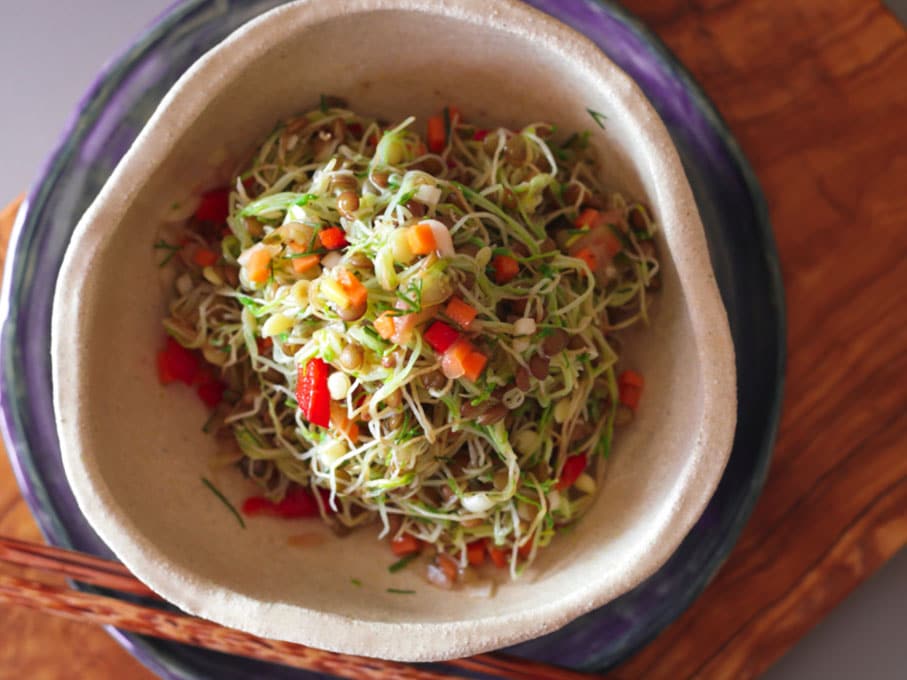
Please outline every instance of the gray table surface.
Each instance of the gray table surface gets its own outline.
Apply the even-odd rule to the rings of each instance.
[[[0,73],[0,89],[4,94],[4,124],[0,128],[0,204],[5,204],[31,184],[44,158],[51,151],[71,112],[101,66],[124,49],[151,20],[172,4],[172,0],[28,0],[24,2],[0,1],[0,62],[6,66]],[[902,551],[831,613],[764,676],[769,680],[800,680],[850,678],[865,680],[902,680],[907,677],[907,551]],[[889,5],[907,22],[907,0],[889,0]]]

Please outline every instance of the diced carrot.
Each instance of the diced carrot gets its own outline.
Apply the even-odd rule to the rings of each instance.
[[[466,356],[462,363],[464,371],[464,375],[469,381],[476,382],[487,364],[487,357],[479,351],[473,351]]]
[[[519,547],[517,551],[519,556],[522,558],[528,558],[531,552],[533,543],[532,541],[527,541],[526,543]]]
[[[602,215],[600,211],[590,208],[585,208],[574,221],[574,225],[578,228],[590,228],[598,226],[602,223]]]
[[[595,272],[597,267],[597,259],[594,253],[588,248],[581,248],[574,256],[584,261],[588,266],[591,271]]]
[[[404,556],[419,552],[421,549],[421,541],[409,534],[404,534],[391,541],[391,549],[394,554],[398,556]]]
[[[473,307],[458,297],[452,297],[446,306],[445,313],[449,318],[463,328],[468,329],[477,315],[477,310]]]
[[[353,443],[357,442],[359,435],[359,427],[357,423],[349,418],[347,414],[346,406],[336,401],[332,401],[330,405],[330,424],[341,432],[346,434]]]
[[[519,264],[515,259],[507,255],[498,255],[493,258],[491,263],[494,270],[494,277],[497,284],[504,284],[516,277],[519,272]]]
[[[486,548],[490,558],[497,568],[506,568],[508,564],[507,554],[504,550],[493,545],[490,541],[486,541]]]
[[[383,339],[388,340],[394,335],[395,331],[394,317],[389,312],[384,312],[377,317],[374,322],[374,326],[376,330]]]
[[[288,248],[296,255],[291,261],[294,272],[298,274],[302,274],[320,263],[320,256],[316,254],[298,256],[298,255],[307,251],[307,248],[303,245],[291,241]]]
[[[298,274],[302,274],[316,266],[320,263],[320,256],[316,254],[313,254],[291,259],[294,272]]]
[[[436,241],[432,227],[428,224],[424,223],[419,223],[409,228],[407,235],[407,240],[411,251],[417,255],[425,255],[433,252],[437,247]]]
[[[203,267],[212,266],[218,261],[218,255],[212,250],[205,248],[198,248],[193,255],[193,260],[198,266]]]
[[[456,342],[442,354],[441,363],[442,371],[447,378],[454,379],[462,377],[466,371],[465,364],[469,355],[475,351],[471,342],[464,338],[462,338]]]
[[[635,371],[627,370],[622,372],[618,378],[619,396],[619,402],[634,410],[638,407],[644,385],[643,376]]]
[[[355,275],[345,268],[338,268],[337,279],[349,298],[351,304],[355,307],[359,307],[367,303],[367,289]]]
[[[485,546],[484,541],[478,540],[467,544],[466,549],[468,563],[473,566],[481,566],[485,561]]]
[[[251,253],[246,265],[249,280],[255,283],[264,283],[268,280],[269,274],[269,267],[271,260],[271,254],[266,248],[259,248]]]
[[[429,149],[434,153],[439,153],[443,151],[446,145],[445,124],[442,116],[433,116],[428,119],[427,132],[427,140]]]
[[[345,232],[339,227],[330,227],[319,232],[319,239],[324,247],[329,250],[336,250],[345,247],[348,243],[345,237]]]

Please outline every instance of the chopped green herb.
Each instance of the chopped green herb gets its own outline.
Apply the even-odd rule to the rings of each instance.
[[[155,243],[153,247],[158,250],[162,250],[169,251],[167,255],[158,264],[159,267],[163,267],[172,259],[174,255],[182,249],[181,245],[170,244],[162,239]]]
[[[395,573],[405,568],[410,562],[414,561],[418,557],[418,553],[412,553],[414,554],[407,555],[392,564],[388,568],[389,573]]]
[[[601,129],[605,129],[604,121],[607,120],[607,116],[597,111],[587,108],[587,111],[596,123]]]
[[[244,520],[237,510],[223,494],[223,493],[214,486],[212,482],[205,477],[201,477],[201,480],[206,487],[224,504],[235,517],[242,528],[245,529],[246,527]]]
[[[351,578],[351,584],[357,587],[361,587],[362,583],[359,579],[355,578]]]
[[[412,594],[416,594],[415,590],[400,589],[394,588],[387,588],[386,591],[392,594],[405,594],[407,595]]]

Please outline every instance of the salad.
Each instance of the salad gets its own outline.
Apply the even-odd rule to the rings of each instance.
[[[601,186],[587,131],[560,141],[554,126],[538,122],[518,130],[479,128],[451,107],[428,119],[426,135],[418,134],[413,116],[393,126],[346,109],[342,103],[323,97],[319,108],[280,123],[229,186],[204,192],[191,207],[194,213],[157,242],[161,265],[176,270],[165,328],[168,339],[157,360],[161,381],[192,384],[212,412],[204,429],[224,442],[216,464],[236,466],[261,489],[236,509],[206,480],[239,519],[268,514],[287,518],[320,517],[340,534],[367,524],[399,559],[392,571],[421,556],[429,582],[447,588],[476,579],[477,568],[488,562],[517,577],[564,527],[571,525],[589,508],[604,475],[616,430],[631,421],[643,390],[642,374],[620,364],[620,331],[647,318],[650,296],[660,285],[652,216],[643,204]]]

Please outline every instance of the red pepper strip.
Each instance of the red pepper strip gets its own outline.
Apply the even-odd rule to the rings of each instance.
[[[572,486],[584,471],[587,465],[587,458],[585,454],[578,454],[568,458],[565,462],[560,478],[556,485],[556,489],[560,491],[564,490]]]
[[[423,336],[427,343],[438,353],[443,353],[448,349],[459,339],[460,333],[445,323],[440,321],[436,321],[424,332]]]
[[[249,497],[243,504],[242,511],[246,516],[265,515],[271,515],[288,519],[307,518],[320,516],[317,502],[311,492],[307,489],[297,486],[288,490],[284,498],[277,503],[261,496]],[[324,490],[318,489],[324,501],[325,499]],[[330,507],[325,500],[325,506],[328,511]]]
[[[644,381],[642,375],[632,370],[627,370],[622,372],[618,378],[619,394],[619,402],[634,410],[638,407],[644,385]]]
[[[195,212],[195,218],[200,221],[225,222],[229,214],[229,202],[230,188],[219,188],[208,191],[202,194],[200,203]]]
[[[467,560],[470,565],[475,566],[481,566],[485,560],[485,543],[482,539],[468,543],[466,546]]]
[[[220,381],[216,381],[204,382],[197,387],[197,392],[201,400],[210,408],[216,407],[222,400],[225,387]]]
[[[198,373],[199,367],[199,359],[192,351],[184,347],[171,337],[167,337],[164,350],[158,352],[157,361],[160,383],[165,384],[178,380],[188,385],[192,385]]]
[[[330,423],[330,397],[327,383],[329,371],[328,365],[321,358],[313,358],[308,361],[304,367],[300,366],[297,371],[297,386],[296,391],[297,401],[304,417],[312,424],[327,428]]]

